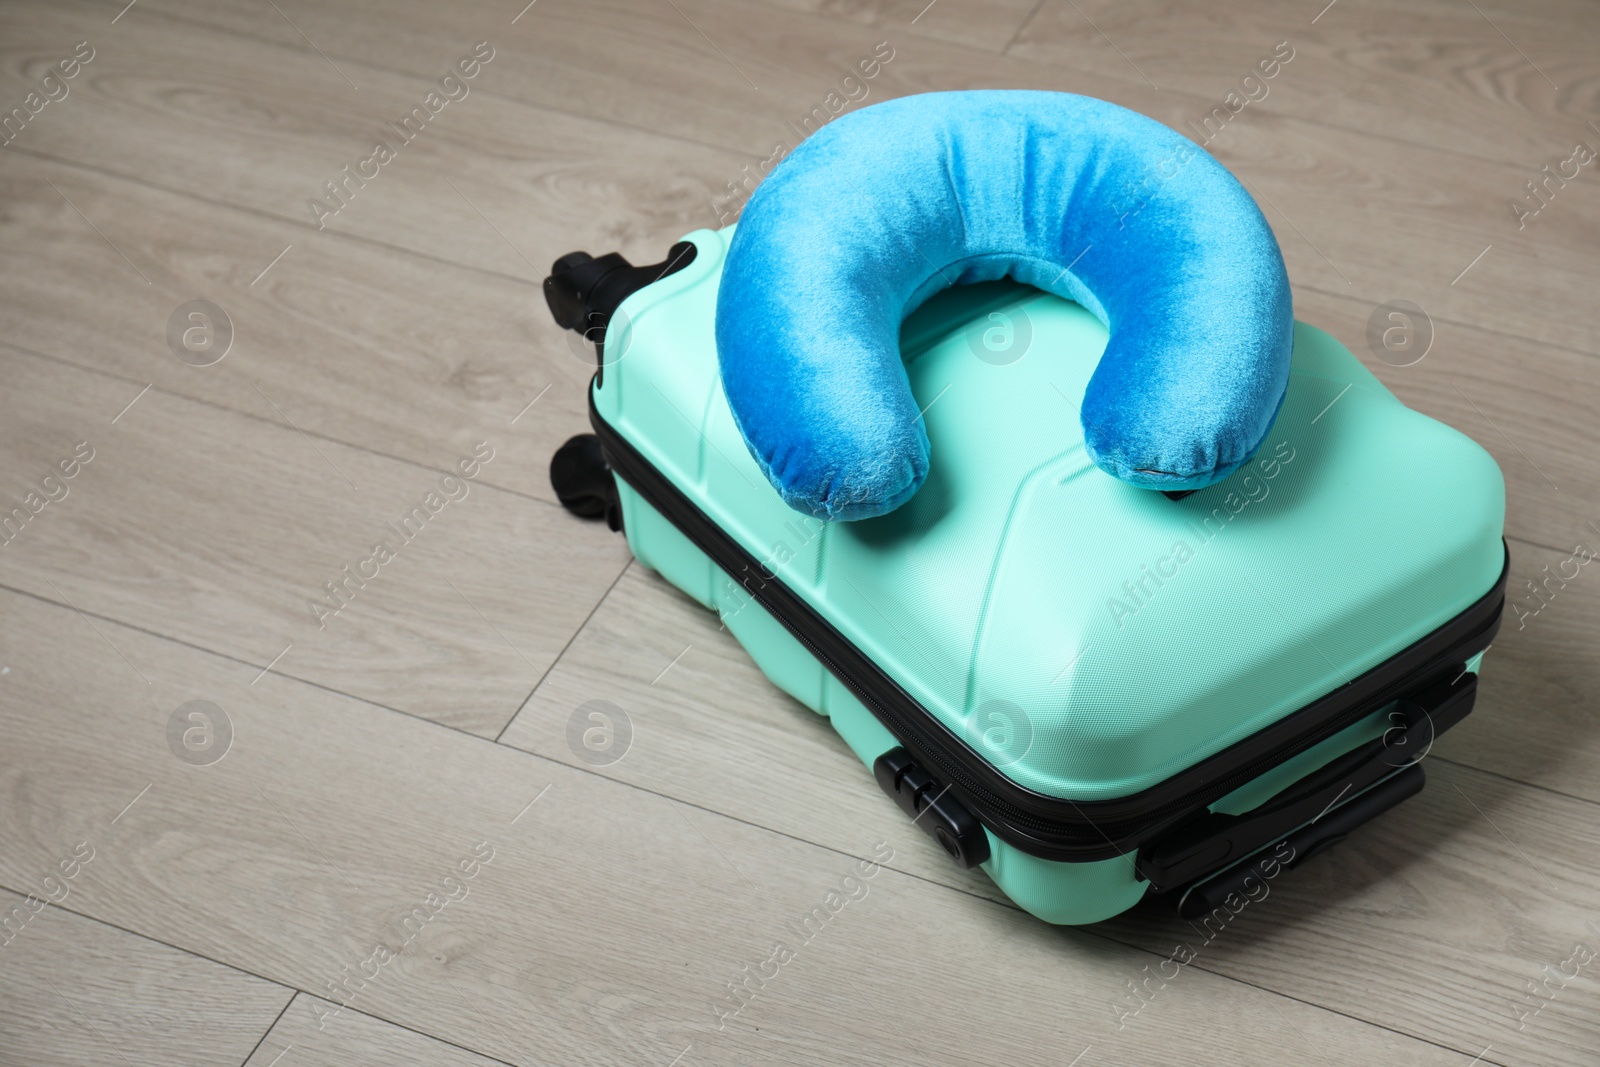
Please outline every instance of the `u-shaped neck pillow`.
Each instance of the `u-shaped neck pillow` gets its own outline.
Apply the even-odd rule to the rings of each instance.
[[[720,371],[731,412],[755,459],[787,504],[819,518],[858,519],[891,512],[917,492],[929,468],[929,444],[899,351],[899,328],[905,316],[946,286],[1011,278],[1075,301],[1102,319],[1110,338],[1081,403],[1082,432],[1089,456],[1102,470],[1132,485],[1163,490],[1196,489],[1221,480],[1249,459],[1265,438],[1287,389],[1293,320],[1289,282],[1275,237],[1253,200],[1229,172],[1196,145],[1151,119],[1102,100],[1038,91],[965,91],[902,97],[853,112],[826,125],[779,164],[748,201],[725,261],[715,318]]]

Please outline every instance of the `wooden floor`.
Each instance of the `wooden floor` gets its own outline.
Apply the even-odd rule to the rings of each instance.
[[[1228,1064],[1600,1064],[1600,571],[1528,589],[1600,544],[1600,166],[1573,161],[1575,145],[1600,146],[1600,9],[1588,0],[1225,0],[536,0],[210,0],[14,0],[0,7],[0,109],[28,118],[0,155],[0,509],[13,514],[0,557],[0,1065],[167,1065]],[[869,101],[932,89],[1033,86],[1105,96],[1187,131],[1246,181],[1283,243],[1300,318],[1336,334],[1406,402],[1480,440],[1505,470],[1516,604],[1487,662],[1478,711],[1429,755],[1430,789],[1328,856],[1289,875],[1145,1000],[1131,995],[1193,930],[1156,908],[1087,929],[1050,929],[1018,911],[911,828],[822,720],[778,693],[707,614],[634,563],[620,538],[561,511],[545,479],[553,447],[583,429],[587,365],[548,318],[538,285],[553,258],[577,248],[653,261],[682,232],[719,223],[715,205],[815,107],[865,87]],[[888,858],[868,888],[733,1016],[727,990],[863,858]],[[1427,356],[1410,366],[1367,343],[1375,309],[1408,300]],[[589,701],[608,701],[627,718],[607,764],[568,737]],[[345,177],[432,91],[439,114],[365,181]],[[381,538],[401,545],[372,578],[349,580]],[[424,532],[405,542],[388,525],[433,500]],[[869,82],[841,80],[874,52],[892,54]],[[328,583],[344,583],[347,605],[314,613]],[[476,455],[471,483],[441,480]],[[1244,80],[1277,52],[1275,78]],[[465,57],[474,77],[440,82]]]

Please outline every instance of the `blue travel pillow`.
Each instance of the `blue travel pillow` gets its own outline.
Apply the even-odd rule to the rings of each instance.
[[[1110,337],[1080,406],[1087,453],[1102,470],[1131,485],[1164,490],[1196,489],[1218,482],[1251,458],[1270,428],[1287,389],[1293,320],[1289,280],[1273,233],[1251,197],[1223,166],[1189,140],[1147,117],[1098,99],[1044,91],[967,91],[923,94],[891,100],[839,117],[801,144],[759,187],[745,207],[724,266],[715,318],[722,382],[735,421],[762,470],[790,506],[820,518],[858,519],[891,512],[917,492],[928,471],[930,446],[900,355],[898,335],[903,318],[947,286],[1009,277],[1077,302],[1101,319]]]

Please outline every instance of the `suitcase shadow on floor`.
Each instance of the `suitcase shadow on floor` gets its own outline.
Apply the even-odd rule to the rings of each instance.
[[[1423,931],[1436,938],[1459,932],[1467,916],[1489,912],[1512,915],[1530,891],[1554,892],[1541,872],[1509,846],[1499,830],[1525,838],[1518,847],[1537,850],[1537,815],[1529,805],[1528,787],[1442,760],[1423,760],[1430,782],[1425,790],[1334,847],[1196,916],[1180,917],[1174,896],[1148,896],[1129,912],[1087,928],[1114,941],[1190,962],[1229,974],[1235,964],[1288,954],[1313,958],[1336,942],[1373,945],[1375,954],[1394,954],[1397,945],[1415,943]]]
[[[1593,776],[1600,662],[1578,652],[1596,633],[1594,608],[1574,596],[1560,613],[1522,628],[1509,605],[1485,665],[1477,705],[1467,719],[1437,740],[1420,763],[1429,780],[1421,793],[1350,834],[1342,843],[1271,880],[1209,922],[1179,918],[1173,897],[1146,896],[1132,911],[1089,928],[1119,941],[1153,949],[1201,936],[1213,958],[1280,948],[1362,923],[1369,938],[1392,942],[1422,921],[1443,937],[1486,910],[1508,916],[1516,914],[1528,892],[1556,893],[1546,875],[1560,876],[1555,867],[1572,864],[1569,850],[1551,842],[1564,822],[1582,824],[1593,788],[1572,784]],[[1511,597],[1545,562],[1533,548],[1512,545]]]
[[[1600,718],[1600,659],[1591,654],[1600,632],[1600,573],[1583,572],[1543,605],[1527,583],[1541,580],[1559,586],[1550,576],[1567,555],[1513,541],[1506,610],[1494,644],[1484,660],[1476,709],[1462,724],[1438,740],[1436,756],[1520,781],[1544,784],[1564,793],[1592,797],[1600,795],[1595,786]],[[1529,603],[1540,609],[1530,616]]]

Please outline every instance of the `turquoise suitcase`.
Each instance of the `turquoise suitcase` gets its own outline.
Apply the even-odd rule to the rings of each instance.
[[[902,324],[901,348],[932,446],[931,472],[917,496],[891,515],[828,524],[789,509],[759,471],[734,425],[720,386],[712,322],[731,229],[694,231],[652,267],[577,252],[558,261],[544,287],[555,320],[595,342],[599,364],[589,393],[593,434],[573,438],[552,459],[552,483],[568,509],[624,531],[635,558],[717,613],[775,685],[830,721],[892,799],[962,867],[980,866],[1016,904],[1049,923],[1086,924],[1117,915],[1150,893],[1168,895],[1188,917],[1234,912],[1271,880],[1421,789],[1432,740],[1472,710],[1480,661],[1500,623],[1506,577],[1503,477],[1491,456],[1464,435],[1403,405],[1329,334],[1297,323],[1288,398],[1255,460],[1219,484],[1185,495],[1126,486],[1092,465],[1077,434],[1077,408],[1108,334],[1081,306],[1011,282],[955,287],[929,301]]]

